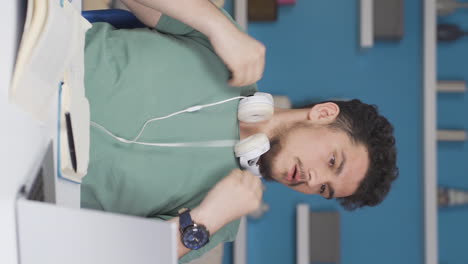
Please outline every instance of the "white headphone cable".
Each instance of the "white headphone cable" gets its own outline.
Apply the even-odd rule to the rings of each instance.
[[[146,121],[142,128],[140,130],[138,134],[133,140],[129,140],[115,135],[103,126],[95,122],[90,121],[91,126],[93,126],[103,131],[110,136],[121,142],[129,144],[136,144],[150,146],[173,147],[199,147],[203,146],[208,147],[224,147],[233,146],[239,141],[235,140],[223,140],[207,141],[197,142],[175,143],[156,143],[142,142],[136,141],[139,139],[147,125],[152,122],[160,120],[169,118],[176,115],[187,112],[193,112],[198,111],[206,107],[209,107],[225,103],[233,100],[247,98],[244,96],[239,96],[209,104],[193,106],[177,112],[172,113],[163,117],[154,118]]]

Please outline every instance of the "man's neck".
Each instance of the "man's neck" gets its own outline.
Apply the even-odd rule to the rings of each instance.
[[[239,121],[240,131],[240,141],[254,134],[263,133],[267,135],[270,140],[275,136],[275,132],[279,127],[283,126],[287,126],[293,123],[307,120],[308,109],[289,109],[276,108],[273,117],[269,120],[263,122],[255,123],[248,123]]]

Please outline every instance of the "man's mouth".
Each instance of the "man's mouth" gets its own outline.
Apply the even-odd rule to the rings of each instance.
[[[292,184],[297,183],[298,179],[299,179],[298,174],[299,172],[297,164],[294,164],[294,165],[288,172],[286,179],[289,184]]]

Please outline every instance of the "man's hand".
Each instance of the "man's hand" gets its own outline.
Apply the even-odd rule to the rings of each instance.
[[[232,74],[232,79],[228,82],[232,86],[243,86],[250,85],[258,81],[262,78],[264,70],[266,49],[263,44],[236,28],[232,28],[229,32],[225,30],[216,33],[209,36],[210,41],[218,55],[228,67]]]
[[[199,206],[193,210],[193,218],[198,219],[207,226],[211,233],[210,228],[218,229],[228,223],[254,211],[260,206],[263,192],[261,180],[256,176],[248,172],[235,169],[226,177],[214,186]]]
[[[263,192],[262,185],[260,179],[249,172],[237,169],[232,171],[229,175],[215,185],[199,206],[191,210],[191,216],[194,222],[205,225],[212,236],[215,233],[225,225],[232,221],[237,219],[254,211],[260,206]],[[180,258],[191,250],[186,248],[179,238],[178,243],[178,257]],[[176,224],[179,230],[179,216],[169,220]]]

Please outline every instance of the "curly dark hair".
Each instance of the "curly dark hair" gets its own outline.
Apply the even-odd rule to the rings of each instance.
[[[366,206],[375,206],[382,202],[390,190],[392,182],[398,177],[399,171],[396,164],[397,158],[397,154],[393,132],[393,127],[387,119],[379,114],[376,106],[367,104],[359,100],[355,99],[348,101],[325,101],[334,103],[338,105],[340,109],[339,114],[334,122],[329,125],[330,128],[344,131],[351,139],[353,143],[361,144],[365,146],[368,151],[369,162],[369,167],[364,178],[361,182],[357,190],[352,195],[337,199],[344,208],[349,211]],[[306,107],[311,107],[311,104]]]

